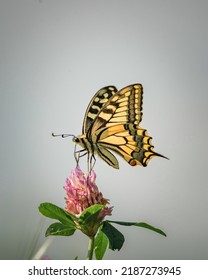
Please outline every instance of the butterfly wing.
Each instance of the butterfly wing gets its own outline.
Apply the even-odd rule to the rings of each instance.
[[[99,156],[107,163],[111,166],[117,169],[119,169],[119,165],[118,161],[114,155],[104,146],[106,145],[102,145],[98,144],[96,145],[97,149],[96,151]],[[110,148],[111,150],[111,147]]]
[[[85,134],[86,134],[89,129],[89,128],[97,116],[104,106],[109,100],[117,91],[116,87],[112,86],[106,86],[108,87],[101,88],[94,96],[91,100],[87,108],[85,115],[82,129],[82,133]]]
[[[102,128],[111,126],[119,124],[124,124],[128,123],[135,124],[139,124],[142,118],[142,109],[143,89],[141,84],[135,84],[126,87],[114,94],[102,108],[96,116],[88,132],[88,139],[98,130]]]
[[[118,162],[114,155],[107,150],[109,149],[114,151],[120,155],[132,166],[139,165],[146,166],[151,158],[155,156],[161,156],[161,155],[153,151],[154,146],[150,143],[152,138],[148,135],[147,131],[139,126],[142,119],[142,111],[143,89],[141,84],[135,84],[126,87],[114,94],[102,108],[94,119],[88,131],[87,136],[90,142],[96,144],[96,151],[101,158],[114,168],[119,168]]]
[[[112,156],[111,153],[106,161],[106,154],[105,150],[109,149],[114,151],[121,156],[132,166],[141,165],[146,167],[148,163],[154,156],[159,156],[163,157],[163,156],[153,151],[154,146],[152,145],[151,140],[152,139],[148,134],[146,130],[135,124],[120,124],[104,128],[97,131],[95,135],[93,141],[96,138],[98,150],[98,155],[110,165],[115,168],[119,168],[118,164]]]

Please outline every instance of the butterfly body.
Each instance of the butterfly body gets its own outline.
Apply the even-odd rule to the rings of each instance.
[[[132,166],[141,165],[146,166],[151,158],[155,156],[163,156],[153,151],[154,146],[150,143],[152,138],[148,135],[147,131],[139,126],[142,119],[142,111],[143,89],[141,84],[133,84],[124,88],[119,91],[113,86],[104,87],[97,92],[89,104],[85,114],[82,131],[82,135],[74,137],[74,142],[78,144],[90,155],[94,157],[96,154],[111,166],[118,169],[119,165],[118,161],[114,155],[108,150],[111,150],[121,156]]]

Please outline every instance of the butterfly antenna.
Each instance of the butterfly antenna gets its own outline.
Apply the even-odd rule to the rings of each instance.
[[[52,136],[55,137],[60,137],[64,138],[68,137],[72,136],[70,137],[75,137],[75,135],[69,134],[56,134],[52,133]]]

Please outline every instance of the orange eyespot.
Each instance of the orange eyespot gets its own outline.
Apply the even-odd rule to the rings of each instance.
[[[136,166],[137,165],[137,161],[134,159],[133,159],[129,161],[129,164],[132,166]]]

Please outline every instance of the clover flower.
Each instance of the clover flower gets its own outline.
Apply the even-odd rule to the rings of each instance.
[[[66,203],[66,210],[70,213],[79,217],[82,212],[89,207],[96,204],[105,205],[109,204],[109,200],[103,197],[102,193],[99,190],[95,182],[96,178],[96,173],[92,170],[91,173],[84,173],[78,166],[73,170],[71,172],[70,177],[66,179],[66,186],[63,187],[66,191],[67,197],[65,197]],[[104,207],[101,211],[99,215],[99,219],[102,220],[106,215],[111,215],[113,207]]]

